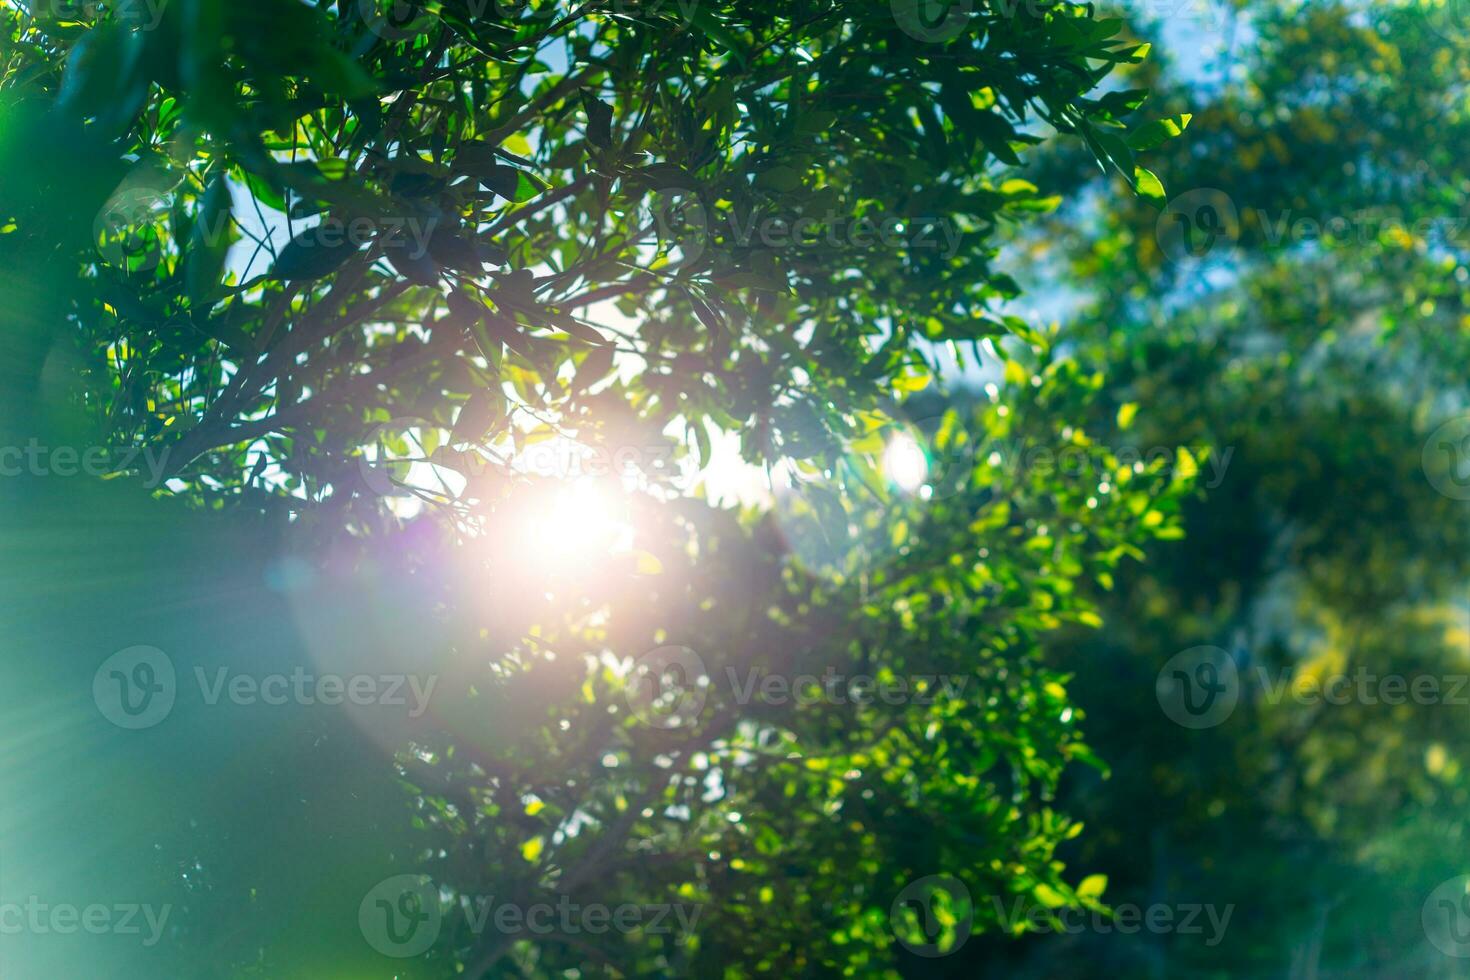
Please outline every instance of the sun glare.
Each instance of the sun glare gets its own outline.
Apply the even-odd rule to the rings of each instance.
[[[913,437],[901,432],[890,440],[883,454],[883,468],[888,478],[903,491],[911,494],[919,491],[928,476],[928,461],[922,448]]]
[[[594,566],[615,552],[627,549],[631,544],[632,531],[621,496],[594,479],[579,479],[562,484],[536,501],[522,530],[522,550],[528,559],[546,568],[569,572]]]

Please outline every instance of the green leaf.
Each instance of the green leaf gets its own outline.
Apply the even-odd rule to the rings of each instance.
[[[513,200],[517,203],[524,203],[542,194],[549,186],[544,180],[526,171],[519,171]]]
[[[1115,117],[1127,114],[1139,108],[1148,98],[1149,92],[1145,89],[1129,89],[1108,93],[1096,101],[1100,109]]]
[[[323,45],[318,48],[319,52],[317,62],[310,70],[310,74],[322,87],[347,99],[360,99],[371,95],[378,89],[377,83],[356,61],[329,45]]]
[[[593,345],[601,346],[607,343],[606,338],[594,328],[589,326],[570,315],[559,313],[551,313],[549,317],[553,325],[564,331],[574,338]]]
[[[501,196],[516,203],[522,203],[532,199],[547,189],[548,185],[539,178],[525,171],[503,164],[495,164],[476,175],[483,186]]]
[[[287,281],[300,281],[321,279],[333,273],[359,250],[359,246],[354,244],[344,236],[340,239],[322,235],[316,227],[299,234],[281,250],[268,276],[272,279]]]
[[[485,258],[478,241],[473,238],[458,233],[452,229],[440,228],[435,231],[429,241],[429,253],[440,267],[474,274],[483,271]]]
[[[533,351],[528,339],[514,320],[457,291],[448,293],[447,301],[452,313],[461,321],[463,327],[474,339],[484,355],[494,363],[501,354],[501,348],[506,347],[527,358],[533,357]]]
[[[267,207],[285,213],[287,206],[284,194],[262,176],[248,171],[240,170],[237,175],[242,179],[256,200]]]
[[[446,185],[446,180],[429,173],[399,172],[393,176],[390,186],[391,193],[400,197],[426,197],[438,193]]]
[[[1039,882],[1034,887],[1033,892],[1038,900],[1045,906],[1049,908],[1058,908],[1068,904],[1066,897],[1046,883]]]
[[[747,63],[741,42],[719,18],[709,3],[695,3],[689,13],[690,22],[702,35],[733,55],[742,66]]]
[[[1165,199],[1165,189],[1157,177],[1150,171],[1141,167],[1136,167],[1134,173],[1137,190],[1142,196],[1161,201]]]
[[[614,361],[615,349],[611,344],[592,348],[578,367],[575,376],[573,386],[575,390],[582,391],[601,380],[611,371]]]
[[[584,100],[584,106],[588,116],[587,137],[588,141],[598,148],[607,149],[612,143],[612,126],[614,115],[612,108],[598,99],[588,96]]]
[[[1117,167],[1118,171],[1126,177],[1133,175],[1135,170],[1134,158],[1131,150],[1123,139],[1114,132],[1103,131],[1099,130],[1095,132],[1096,143],[1102,150],[1105,156],[1109,160]]]
[[[1141,126],[1128,136],[1127,141],[1129,146],[1136,151],[1151,149],[1183,133],[1192,118],[1191,114],[1185,113],[1172,117],[1151,121]]]
[[[477,443],[492,431],[506,415],[505,397],[498,387],[476,389],[461,409],[451,434],[451,441]]]
[[[788,166],[778,166],[760,173],[756,179],[757,184],[777,191],[789,193],[801,190],[803,185],[802,177],[796,170]]]
[[[217,172],[207,186],[194,221],[188,253],[184,261],[185,287],[196,322],[201,315],[206,315],[222,284],[225,263],[231,242],[231,192],[223,172]]]

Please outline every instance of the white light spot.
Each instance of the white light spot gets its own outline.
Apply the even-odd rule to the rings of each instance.
[[[923,450],[914,438],[906,434],[899,434],[888,443],[883,455],[883,468],[889,480],[907,493],[915,493],[923,486],[928,475],[928,462]]]

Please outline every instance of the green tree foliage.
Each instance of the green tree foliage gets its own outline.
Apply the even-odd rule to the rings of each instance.
[[[1005,976],[1056,976],[1095,968],[1148,976],[1455,976],[1456,962],[1428,943],[1420,914],[1436,885],[1464,872],[1465,755],[1470,744],[1460,680],[1470,665],[1464,585],[1470,551],[1464,501],[1442,492],[1459,464],[1430,435],[1464,411],[1466,370],[1465,61],[1452,10],[1431,5],[1258,4],[1188,7],[1238,41],[1201,66],[1191,33],[1163,31],[1157,49],[1163,75],[1140,71],[1157,113],[1193,113],[1186,136],[1160,148],[1152,166],[1172,191],[1168,207],[1122,201],[1101,211],[1069,204],[1033,236],[1040,267],[1062,272],[1081,297],[1061,335],[1083,361],[1109,376],[1102,412],[1137,404],[1135,427],[1101,437],[1114,448],[1211,444],[1223,478],[1202,474],[1203,500],[1184,509],[1185,540],[1156,549],[1147,566],[1127,569],[1103,607],[1106,631],[1052,645],[1048,661],[1069,673],[1093,746],[1112,766],[1112,778],[1068,781],[1062,796],[1089,828],[1065,854],[1079,870],[1108,875],[1110,903],[1235,905],[1233,921],[1218,946],[1176,931],[1088,932],[974,950]],[[1157,673],[1177,653],[1204,643],[1230,650],[1239,668],[1239,705],[1219,725],[1192,732],[1169,721],[1156,698]],[[1039,167],[1042,188],[1080,202],[1091,162],[1060,151]],[[1311,695],[1312,686],[1344,675],[1350,684],[1346,704]],[[1436,686],[1432,704],[1404,695],[1422,678]],[[1384,703],[1380,681],[1400,677],[1399,703]]]
[[[56,194],[67,174],[23,162],[55,155],[86,162],[90,179],[71,202],[86,219],[47,261],[95,270],[53,301],[89,327],[78,351],[87,372],[89,413],[122,440],[161,440],[172,449],[171,469],[197,494],[238,496],[252,472],[256,440],[305,502],[349,506],[353,454],[388,417],[420,415],[447,428],[471,395],[495,389],[460,435],[477,442],[512,436],[521,417],[539,413],[580,429],[612,425],[610,403],[656,439],[672,422],[740,429],[749,459],[832,457],[854,424],[845,412],[887,394],[894,379],[924,368],[914,338],[966,342],[1007,332],[994,309],[1015,287],[992,269],[994,225],[1044,206],[1031,186],[1003,180],[1038,126],[1108,135],[1127,102],[1085,97],[1113,65],[1141,54],[1079,8],[982,13],[942,44],[898,30],[887,5],[679,5],[486,6],[445,5],[402,28],[371,16],[372,4],[226,3],[170,2],[150,31],[118,17],[96,26],[16,17],[5,132],[7,252],[29,276],[41,241],[55,242]],[[289,243],[268,241],[243,269],[230,268],[222,249],[264,207],[302,221]],[[638,367],[636,383],[605,385],[617,349]],[[875,245],[861,227],[899,222],[899,246]],[[772,238],[776,221],[816,240],[805,248]],[[961,238],[953,254],[926,244],[942,234]],[[89,238],[100,213],[103,256]]]
[[[27,700],[96,782],[74,789],[62,814],[29,809],[10,826],[28,886],[171,905],[170,941],[140,950],[112,938],[26,945],[21,965],[51,976],[95,970],[103,955],[116,976],[519,976],[796,973],[893,976],[920,963],[905,949],[1001,927],[989,894],[1097,907],[1097,890],[1070,882],[1056,848],[1081,829],[1052,800],[1068,763],[1093,763],[1063,676],[1037,660],[1041,637],[1068,624],[1098,624],[1086,592],[1157,535],[1173,536],[1197,460],[1120,463],[1093,436],[1104,381],[1003,305],[1017,293],[997,254],[1014,227],[1057,203],[1014,175],[1034,144],[1068,137],[1147,196],[1162,189],[1134,160],[1182,125],[1126,122],[1140,99],[1099,83],[1146,50],[1083,5],[994,5],[936,25],[900,3],[411,4],[406,20],[366,2],[176,0],[93,8],[7,8],[0,77],[1,432],[11,448],[37,441],[138,451],[107,480],[68,481],[34,471],[4,483],[7,594],[16,598],[12,666]],[[513,463],[550,436],[710,463],[718,431],[738,432],[741,456],[794,481],[774,511],[721,509],[660,466],[606,492],[627,515],[633,539],[543,565],[534,520],[555,490]],[[346,674],[404,673],[438,680],[431,713],[328,711],[297,702],[274,715],[199,702],[194,677],[302,668]],[[164,648],[180,681],[175,713],[144,733],[108,729],[85,699],[99,661],[139,642]],[[665,904],[700,912],[695,929],[548,933],[474,924],[490,895],[497,904]],[[982,346],[1007,358],[1006,386],[961,413],[916,398],[948,362],[978,363]],[[749,678],[835,675],[910,685],[896,703],[740,694]],[[1013,437],[1074,444],[1119,478],[1114,486],[1014,468],[1002,440]],[[892,912],[908,883],[938,873],[964,881],[973,905],[932,923]],[[378,905],[435,924],[426,949],[394,961],[364,923]],[[926,489],[904,494],[879,462],[905,432],[929,455]],[[46,859],[114,811],[98,849],[130,855],[109,871]],[[652,687],[669,647],[693,651],[678,691]],[[17,796],[50,801],[47,770],[16,767]],[[427,882],[408,906],[374,886],[405,874]]]

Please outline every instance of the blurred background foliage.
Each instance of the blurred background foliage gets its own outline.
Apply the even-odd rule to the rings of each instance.
[[[1209,443],[1226,474],[1184,511],[1185,540],[1153,547],[1147,564],[1127,568],[1103,603],[1104,630],[1048,644],[1048,662],[1076,676],[1068,690],[1086,713],[1088,739],[1113,768],[1107,781],[1078,770],[1060,794],[1087,829],[1063,851],[1076,866],[1109,876],[1109,902],[1234,902],[1234,919],[1217,947],[1187,935],[1047,935],[1017,944],[985,943],[974,959],[998,976],[1083,975],[1305,977],[1464,976],[1459,964],[1426,943],[1419,909],[1437,883],[1463,871],[1465,840],[1467,717],[1463,705],[1307,704],[1269,697],[1274,682],[1333,675],[1463,676],[1470,661],[1470,608],[1466,604],[1467,505],[1434,489],[1453,462],[1424,450],[1431,432],[1466,409],[1467,289],[1466,36],[1454,5],[1199,3],[1135,11],[1138,34],[1157,41],[1150,69],[1134,70],[1157,110],[1193,113],[1186,137],[1161,146],[1154,168],[1171,192],[1170,212],[1082,188],[1104,189],[1087,162],[1064,151],[1049,156],[1036,183],[1069,201],[1024,240],[1038,272],[1017,279],[1029,293],[1063,289],[1061,346],[1106,376],[1111,399],[1142,404],[1132,437],[1140,446]],[[1216,728],[1190,732],[1167,720],[1153,696],[1153,678],[1170,656],[1201,643],[1229,649],[1240,667],[1241,704]],[[1201,226],[1193,255],[1161,230],[1179,214],[1203,226],[1200,203],[1234,207],[1213,245]]]
[[[1356,670],[1434,676],[1470,671],[1464,502],[1438,494],[1424,472],[1425,439],[1465,407],[1465,40],[1451,6],[1192,1],[1099,12],[1069,5],[971,5],[971,29],[926,41],[896,30],[890,4],[703,4],[559,19],[519,6],[434,5],[425,30],[372,32],[367,4],[177,0],[74,14],[7,3],[0,91],[0,430],[6,441],[168,450],[169,480],[1,480],[7,739],[0,898],[172,903],[167,941],[146,950],[122,937],[4,936],[0,966],[40,975],[153,976],[1455,976],[1456,963],[1425,943],[1419,908],[1436,884],[1464,870],[1464,708],[1271,702],[1261,679]],[[106,655],[140,642],[168,650],[187,689],[194,670],[412,672],[441,679],[429,714],[180,703],[157,729],[120,733],[91,704],[92,673]],[[737,507],[667,471],[607,492],[633,542],[548,561],[537,508],[577,506],[508,462],[551,434],[603,448],[665,446],[681,473],[737,452],[719,432],[740,433],[738,455],[786,481],[774,500]],[[696,935],[511,936],[469,931],[457,905],[491,893],[503,901],[678,902],[703,909]],[[725,671],[820,672],[965,676],[960,698],[877,706],[737,704]],[[754,247],[732,231],[767,213],[948,222],[960,250]],[[1193,934],[1029,933],[1002,909],[1198,903],[1235,907],[1221,943]],[[447,913],[440,940],[424,957],[390,962],[363,942],[357,903],[381,879],[429,874]],[[1219,727],[1189,732],[1160,712],[1154,678],[1174,653],[1204,643],[1230,650],[1244,680],[1240,707]],[[632,716],[627,661],[671,643],[697,649],[712,677],[695,725],[663,732]],[[974,935],[954,954],[932,960],[904,951],[889,906],[908,882],[933,873],[967,882]],[[319,215],[370,221],[371,242],[332,252],[296,238]],[[883,453],[901,436],[927,452],[924,493],[893,479]],[[431,230],[427,258],[384,229],[412,218]],[[415,486],[390,500],[372,488],[371,472]],[[1042,463],[1071,448],[1088,462],[1076,471]],[[387,451],[437,464],[376,466]]]

